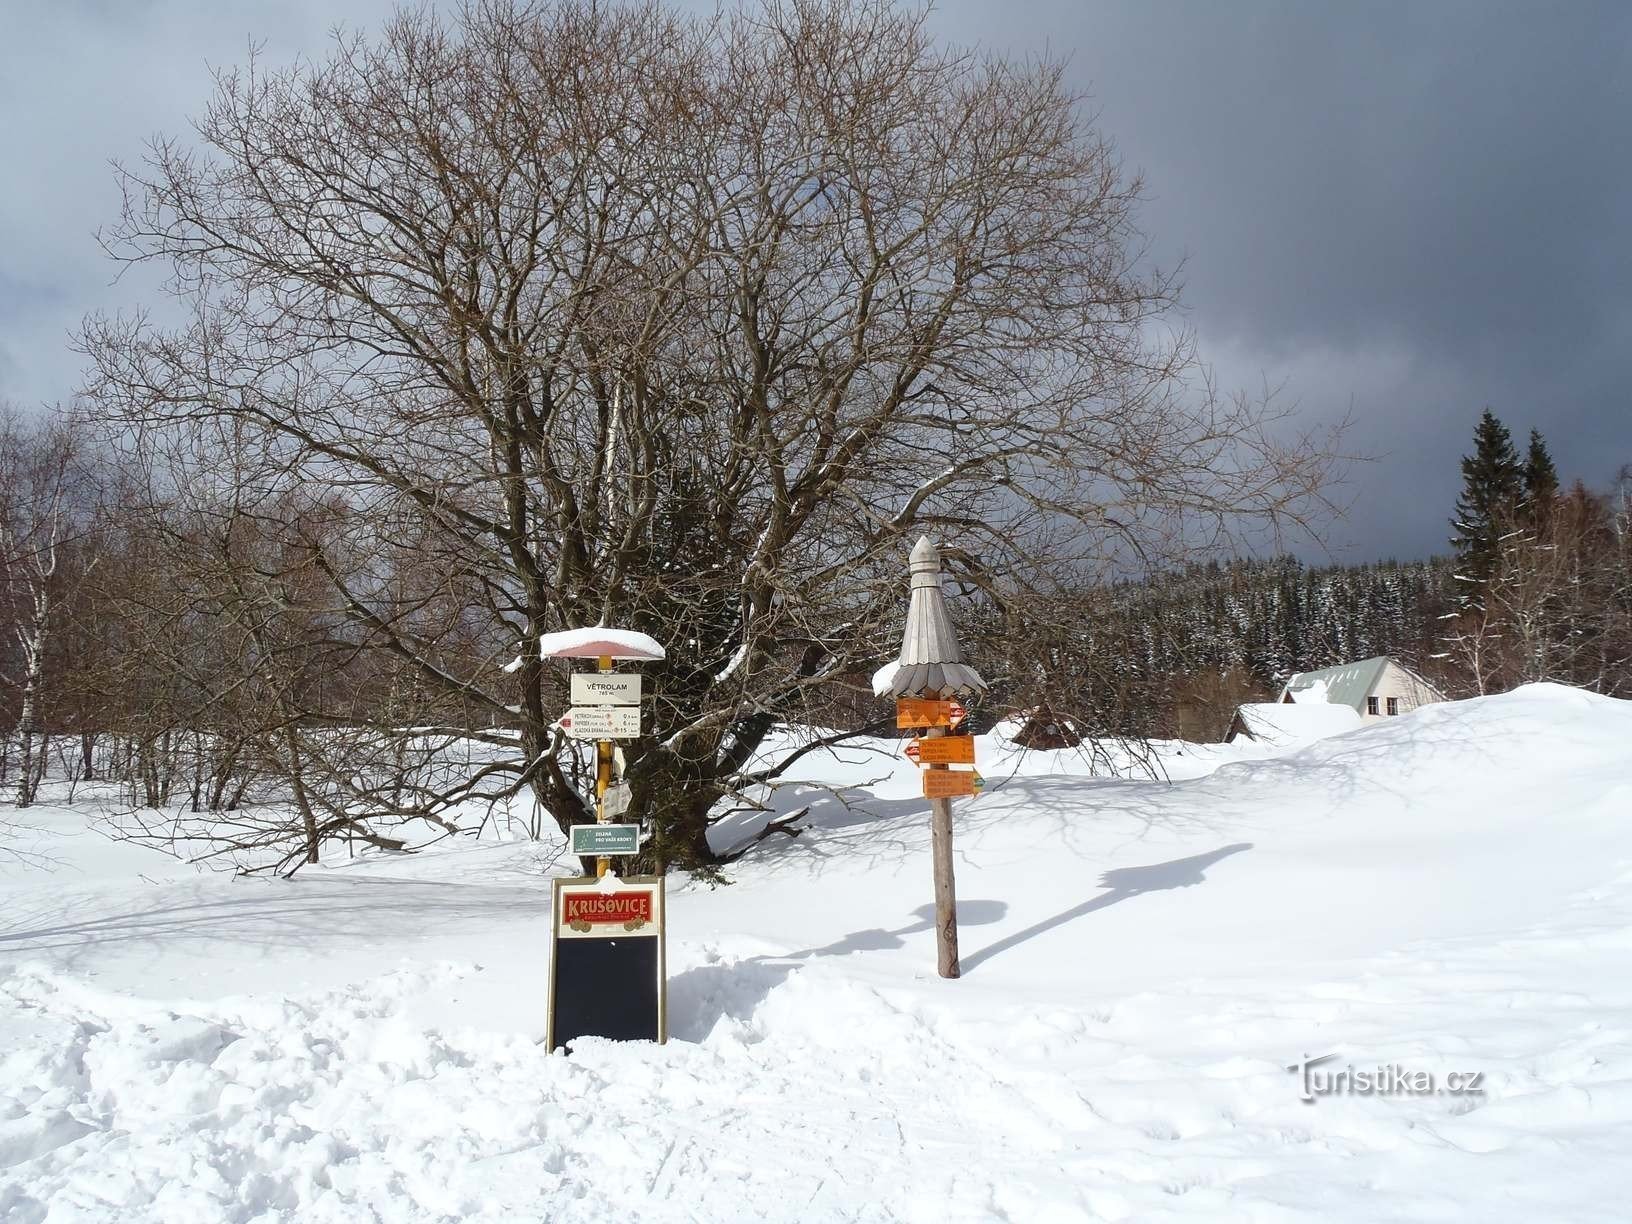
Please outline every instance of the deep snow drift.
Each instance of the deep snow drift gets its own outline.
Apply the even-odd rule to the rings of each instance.
[[[986,794],[956,806],[964,979],[934,978],[926,808],[904,763],[853,750],[803,762],[803,777],[849,786],[839,799],[795,782],[770,797],[778,812],[813,805],[808,833],[765,841],[722,888],[671,882],[671,1043],[662,1047],[585,1042],[568,1058],[541,1050],[552,845],[447,842],[421,855],[345,859],[287,882],[210,876],[86,831],[83,810],[25,812],[55,867],[0,870],[0,1220],[10,1221],[829,1220],[1624,1220],[1632,1167],[1632,704],[1536,685],[1505,696],[1433,707],[1277,757],[1255,747],[1171,747],[1171,783],[1090,778],[1072,753],[1020,756],[985,741]],[[1478,1092],[1301,1097],[1294,1060],[1328,1054],[1334,1067],[1480,1076]]]

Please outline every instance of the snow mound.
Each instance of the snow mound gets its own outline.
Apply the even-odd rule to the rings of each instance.
[[[1247,736],[1253,740],[1274,747],[1298,746],[1360,728],[1364,724],[1359,714],[1348,706],[1324,704],[1297,704],[1283,703],[1247,703],[1238,707],[1238,714]]]
[[[1608,776],[1624,776],[1628,744],[1632,744],[1632,703],[1557,684],[1541,683],[1524,685],[1508,693],[1455,702],[1428,704],[1399,717],[1367,723],[1361,732],[1304,746],[1262,767],[1288,774],[1341,770],[1371,789],[1397,788],[1402,781],[1414,781],[1436,789],[1487,794],[1512,788],[1556,790],[1560,799],[1572,798],[1581,788],[1577,768],[1599,771]]]
[[[152,876],[143,860],[104,857],[94,877],[48,877],[0,894],[0,1219],[117,1222],[775,1220],[779,1221],[1609,1219],[1624,1198],[1632,1107],[1632,704],[1541,684],[1475,701],[1434,705],[1291,751],[1166,745],[1209,771],[1177,782],[1091,777],[1076,754],[1012,752],[999,735],[977,737],[987,791],[955,804],[962,980],[937,979],[926,807],[897,740],[811,753],[765,798],[771,817],[808,807],[800,837],[770,837],[733,868],[731,888],[670,881],[670,1044],[580,1042],[566,1058],[542,1050],[550,852],[536,843],[447,845],[408,860],[362,859],[304,873],[293,883]],[[1442,1088],[1421,1094],[1301,1096],[1296,1061],[1332,1053],[1331,1067],[1426,1071]],[[1472,1074],[1478,1091],[1445,1092],[1447,1077]]]

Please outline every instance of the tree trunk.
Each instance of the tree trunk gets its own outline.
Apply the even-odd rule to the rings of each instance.
[[[51,734],[48,727],[42,729],[36,760],[33,784],[31,788],[31,797],[37,797],[39,787],[46,779],[49,769]]]
[[[286,745],[289,759],[290,778],[295,801],[302,820],[306,843],[305,862],[312,864],[319,862],[319,830],[304,783],[302,758],[299,749],[297,731],[292,723],[285,728]]]
[[[227,789],[232,780],[241,751],[241,743],[235,743],[226,750],[215,763],[206,805],[209,811],[231,810],[237,806],[236,798],[228,807],[226,797]]]
[[[18,781],[16,795],[16,807],[25,808],[32,804],[35,792],[34,787],[33,749],[37,678],[35,665],[31,660],[24,689],[22,707],[18,727],[20,747]]]
[[[168,807],[170,803],[177,770],[175,739],[173,732],[167,728],[162,734],[160,741],[159,759],[163,770],[159,784],[160,805]]]
[[[153,744],[150,740],[143,740],[137,750],[137,770],[143,790],[143,806],[155,809],[161,807],[161,797]]]
[[[205,749],[203,736],[195,730],[191,735],[193,745],[191,760],[191,773],[189,799],[190,809],[195,814],[201,811],[206,772]]]

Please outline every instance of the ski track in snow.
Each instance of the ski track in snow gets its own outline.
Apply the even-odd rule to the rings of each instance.
[[[545,1053],[532,997],[512,998],[521,975],[543,973],[537,881],[504,876],[498,864],[529,849],[478,847],[460,908],[436,900],[436,872],[470,869],[425,856],[370,935],[365,920],[385,880],[339,873],[302,886],[315,926],[264,961],[265,982],[222,990],[199,944],[163,928],[96,951],[0,929],[0,1219],[10,1224],[74,1221],[550,1221],[1623,1220],[1632,1175],[1632,769],[1622,755],[1632,707],[1533,692],[1526,698],[1355,733],[1285,759],[1236,764],[1179,787],[1033,779],[985,800],[963,820],[966,979],[939,982],[923,921],[889,924],[928,896],[921,822],[906,815],[871,822],[839,807],[803,842],[786,842],[727,889],[672,893],[668,1046],[582,1041],[569,1058]],[[1386,1062],[1432,1072],[1483,1071],[1483,1094],[1299,1099],[1289,1060],[1330,1052],[1361,1069]],[[191,880],[166,886],[213,899],[206,919],[224,941],[247,939],[228,918],[235,905],[263,924],[291,920],[295,907],[266,912],[267,891]],[[1332,850],[1312,908],[1258,915],[1251,906],[1314,848]],[[1051,829],[1060,787],[1075,787],[1095,826],[1056,841],[1015,833],[1025,814]],[[1088,863],[1103,876],[1062,923],[1051,886]],[[285,990],[299,955],[334,960],[339,984]],[[1415,785],[1432,799],[1392,824],[1374,815],[1376,797]],[[444,939],[420,944],[397,929],[414,903],[453,927]],[[1429,933],[1407,939],[1369,910],[1407,905]],[[1534,752],[1501,752],[1477,736],[1529,729]],[[1349,950],[1323,958],[1296,941],[1310,925]],[[511,933],[472,957],[441,954],[506,924]],[[199,973],[192,994],[151,973],[159,964]],[[1363,755],[1386,748],[1388,770],[1371,784]],[[1547,812],[1520,811],[1533,790],[1554,796]],[[128,894],[109,886],[107,911],[129,914]],[[1415,853],[1366,858],[1374,840]],[[35,897],[30,930],[55,932]],[[1352,791],[1325,805],[1340,769]],[[1418,826],[1439,813],[1456,836]],[[80,890],[63,905],[90,907],[95,890]]]

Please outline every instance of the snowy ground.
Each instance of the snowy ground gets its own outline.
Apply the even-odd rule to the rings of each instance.
[[[1167,747],[1172,783],[1088,778],[1067,753],[1014,757],[986,743],[987,794],[957,806],[964,979],[934,977],[926,813],[908,772],[860,752],[806,766],[805,775],[854,785],[842,803],[795,785],[774,796],[779,811],[814,803],[812,832],[767,841],[723,889],[676,882],[670,893],[671,1042],[665,1047],[585,1042],[569,1058],[542,1051],[551,848],[527,842],[446,843],[423,855],[344,860],[286,882],[205,875],[87,831],[82,809],[36,809],[29,844],[55,866],[0,868],[0,1221],[909,1220],[1624,1220],[1632,1176],[1632,705],[1538,685],[1504,697],[1433,707],[1274,758],[1249,749]],[[1336,1068],[1482,1075],[1478,1093],[1301,1096],[1290,1061],[1331,1053]]]

